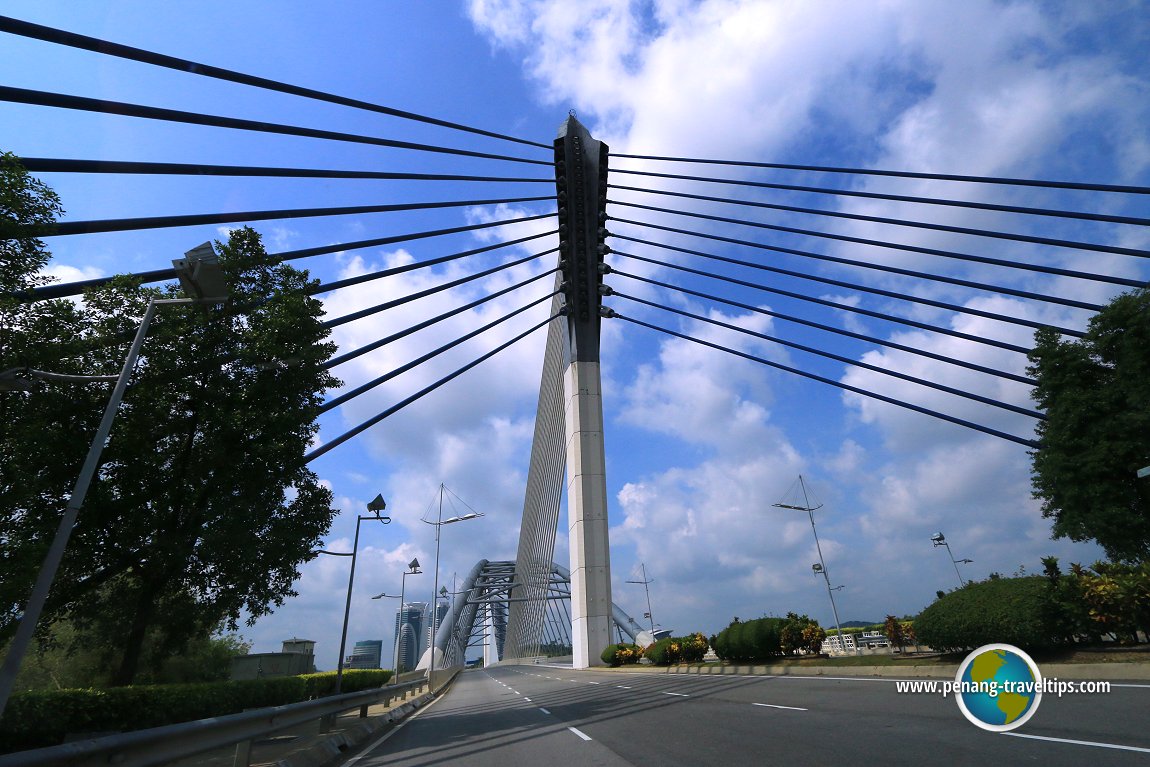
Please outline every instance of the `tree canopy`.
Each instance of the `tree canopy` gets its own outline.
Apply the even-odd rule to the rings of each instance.
[[[1053,536],[1097,541],[1112,559],[1131,561],[1150,560],[1150,479],[1136,477],[1137,470],[1150,464],[1150,290],[1143,288],[1118,296],[1092,319],[1083,340],[1064,340],[1049,327],[1037,331],[1028,371],[1038,382],[1032,395],[1048,419],[1038,425],[1039,449],[1033,451],[1033,496],[1042,500],[1044,516],[1054,519]]]
[[[41,627],[66,618],[80,634],[122,650],[113,682],[127,685],[135,677],[144,641],[172,649],[209,634],[222,623],[234,628],[244,612],[253,620],[282,604],[334,518],[331,494],[301,460],[317,431],[315,420],[324,390],[339,384],[322,365],[334,352],[307,274],[269,258],[256,231],[243,227],[215,246],[231,288],[231,300],[221,307],[163,305],[157,312],[53,587]],[[11,636],[109,396],[109,384],[51,383],[29,392],[0,392],[0,581],[0,641]],[[144,288],[126,276],[85,294],[83,302],[15,300],[11,294],[43,282],[38,275],[47,261],[44,245],[19,236],[21,225],[42,224],[61,210],[54,195],[7,156],[2,187],[15,180],[26,193],[4,196],[5,263],[0,272],[4,292],[0,369],[22,366],[87,375],[117,373],[150,297],[176,296],[177,287]]]

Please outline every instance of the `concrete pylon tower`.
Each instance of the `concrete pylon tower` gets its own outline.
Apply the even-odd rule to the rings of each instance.
[[[611,642],[611,585],[600,368],[600,320],[611,313],[602,307],[601,298],[611,292],[601,282],[609,269],[602,260],[608,251],[605,239],[608,146],[593,138],[572,114],[563,125],[555,142],[556,177],[560,230],[560,264],[571,355],[564,376],[568,516],[570,552],[573,664],[576,669],[601,664],[600,652]]]

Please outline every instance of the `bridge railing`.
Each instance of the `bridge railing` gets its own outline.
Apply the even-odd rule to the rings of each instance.
[[[233,744],[245,744],[288,728],[303,725],[359,707],[361,717],[366,717],[370,705],[385,704],[428,689],[428,681],[424,678],[409,682],[286,705],[252,710],[236,714],[141,730],[45,748],[0,755],[0,767],[93,767],[114,764],[118,767],[145,767],[162,764]],[[445,671],[445,678],[436,677],[442,688],[459,669]]]

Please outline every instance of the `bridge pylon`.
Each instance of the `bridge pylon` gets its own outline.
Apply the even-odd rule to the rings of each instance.
[[[600,321],[610,313],[602,308],[602,296],[611,292],[603,284],[603,275],[607,273],[605,236],[608,146],[592,138],[586,128],[572,115],[565,121],[554,144],[560,231],[560,266],[567,324],[569,357],[563,377],[570,560],[573,664],[576,669],[601,664],[600,653],[611,641],[612,609],[608,518],[600,368]]]

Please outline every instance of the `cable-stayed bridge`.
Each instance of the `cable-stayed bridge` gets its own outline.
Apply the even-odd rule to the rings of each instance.
[[[327,294],[446,264],[475,268],[458,278],[325,321],[333,329],[530,265],[532,276],[357,348],[344,350],[326,363],[331,370],[498,299],[514,296],[517,308],[323,403],[318,414],[335,410],[456,348],[516,326],[510,337],[304,455],[312,462],[480,366],[500,365],[499,353],[546,329],[535,430],[516,558],[478,563],[435,640],[447,664],[457,664],[494,610],[506,611],[505,658],[532,657],[542,644],[570,640],[577,668],[595,664],[603,645],[635,630],[612,600],[599,363],[602,322],[618,322],[623,331],[678,338],[813,382],[1036,450],[1040,412],[994,392],[1036,383],[1021,368],[1030,346],[1019,340],[1046,326],[1074,339],[1103,302],[1088,297],[1146,285],[1148,251],[1136,246],[1150,219],[1130,212],[1145,207],[1147,187],[611,152],[572,116],[564,121],[558,139],[518,137],[1,17],[0,31],[190,75],[383,116],[460,138],[436,143],[128,102],[0,85],[0,101],[43,110],[45,122],[83,113],[145,122],[157,131],[186,126],[254,135],[266,139],[378,148],[403,158],[395,170],[300,166],[298,151],[286,151],[277,165],[209,164],[113,158],[22,157],[32,173],[273,180],[285,184],[306,179],[418,183],[428,190],[418,201],[334,205],[318,194],[312,207],[188,213],[81,220],[20,232],[56,243],[77,236],[372,215],[373,237],[275,252],[285,262],[421,241],[443,243],[444,255],[319,284],[314,292]],[[824,361],[952,396],[964,406],[948,410],[907,395],[903,386],[866,388],[825,372]],[[923,377],[867,361],[872,349],[887,349],[938,363],[955,376]],[[404,228],[400,215],[479,209],[488,215],[463,225]],[[569,575],[554,563],[554,547],[564,495],[571,552]],[[28,300],[75,296],[106,278],[37,287]],[[767,334],[718,318],[732,309],[772,318],[780,329]],[[740,336],[799,352],[804,365],[749,351],[734,340]],[[947,353],[899,341],[896,328],[954,340]],[[146,284],[171,280],[177,274],[162,262],[132,275]],[[447,200],[437,191],[449,183],[495,191]],[[489,237],[488,245],[457,249],[460,234]],[[866,318],[886,329],[881,335],[855,328],[852,318]],[[955,211],[978,213],[982,226],[955,223]],[[1071,310],[1077,322],[1043,321]],[[526,223],[536,229],[522,237],[507,234]],[[999,412],[1011,413],[1011,430],[1000,426]],[[955,384],[974,373],[980,385]],[[858,300],[844,300],[833,292],[850,291]],[[960,299],[939,298],[938,285]],[[532,212],[507,214],[508,206]]]

